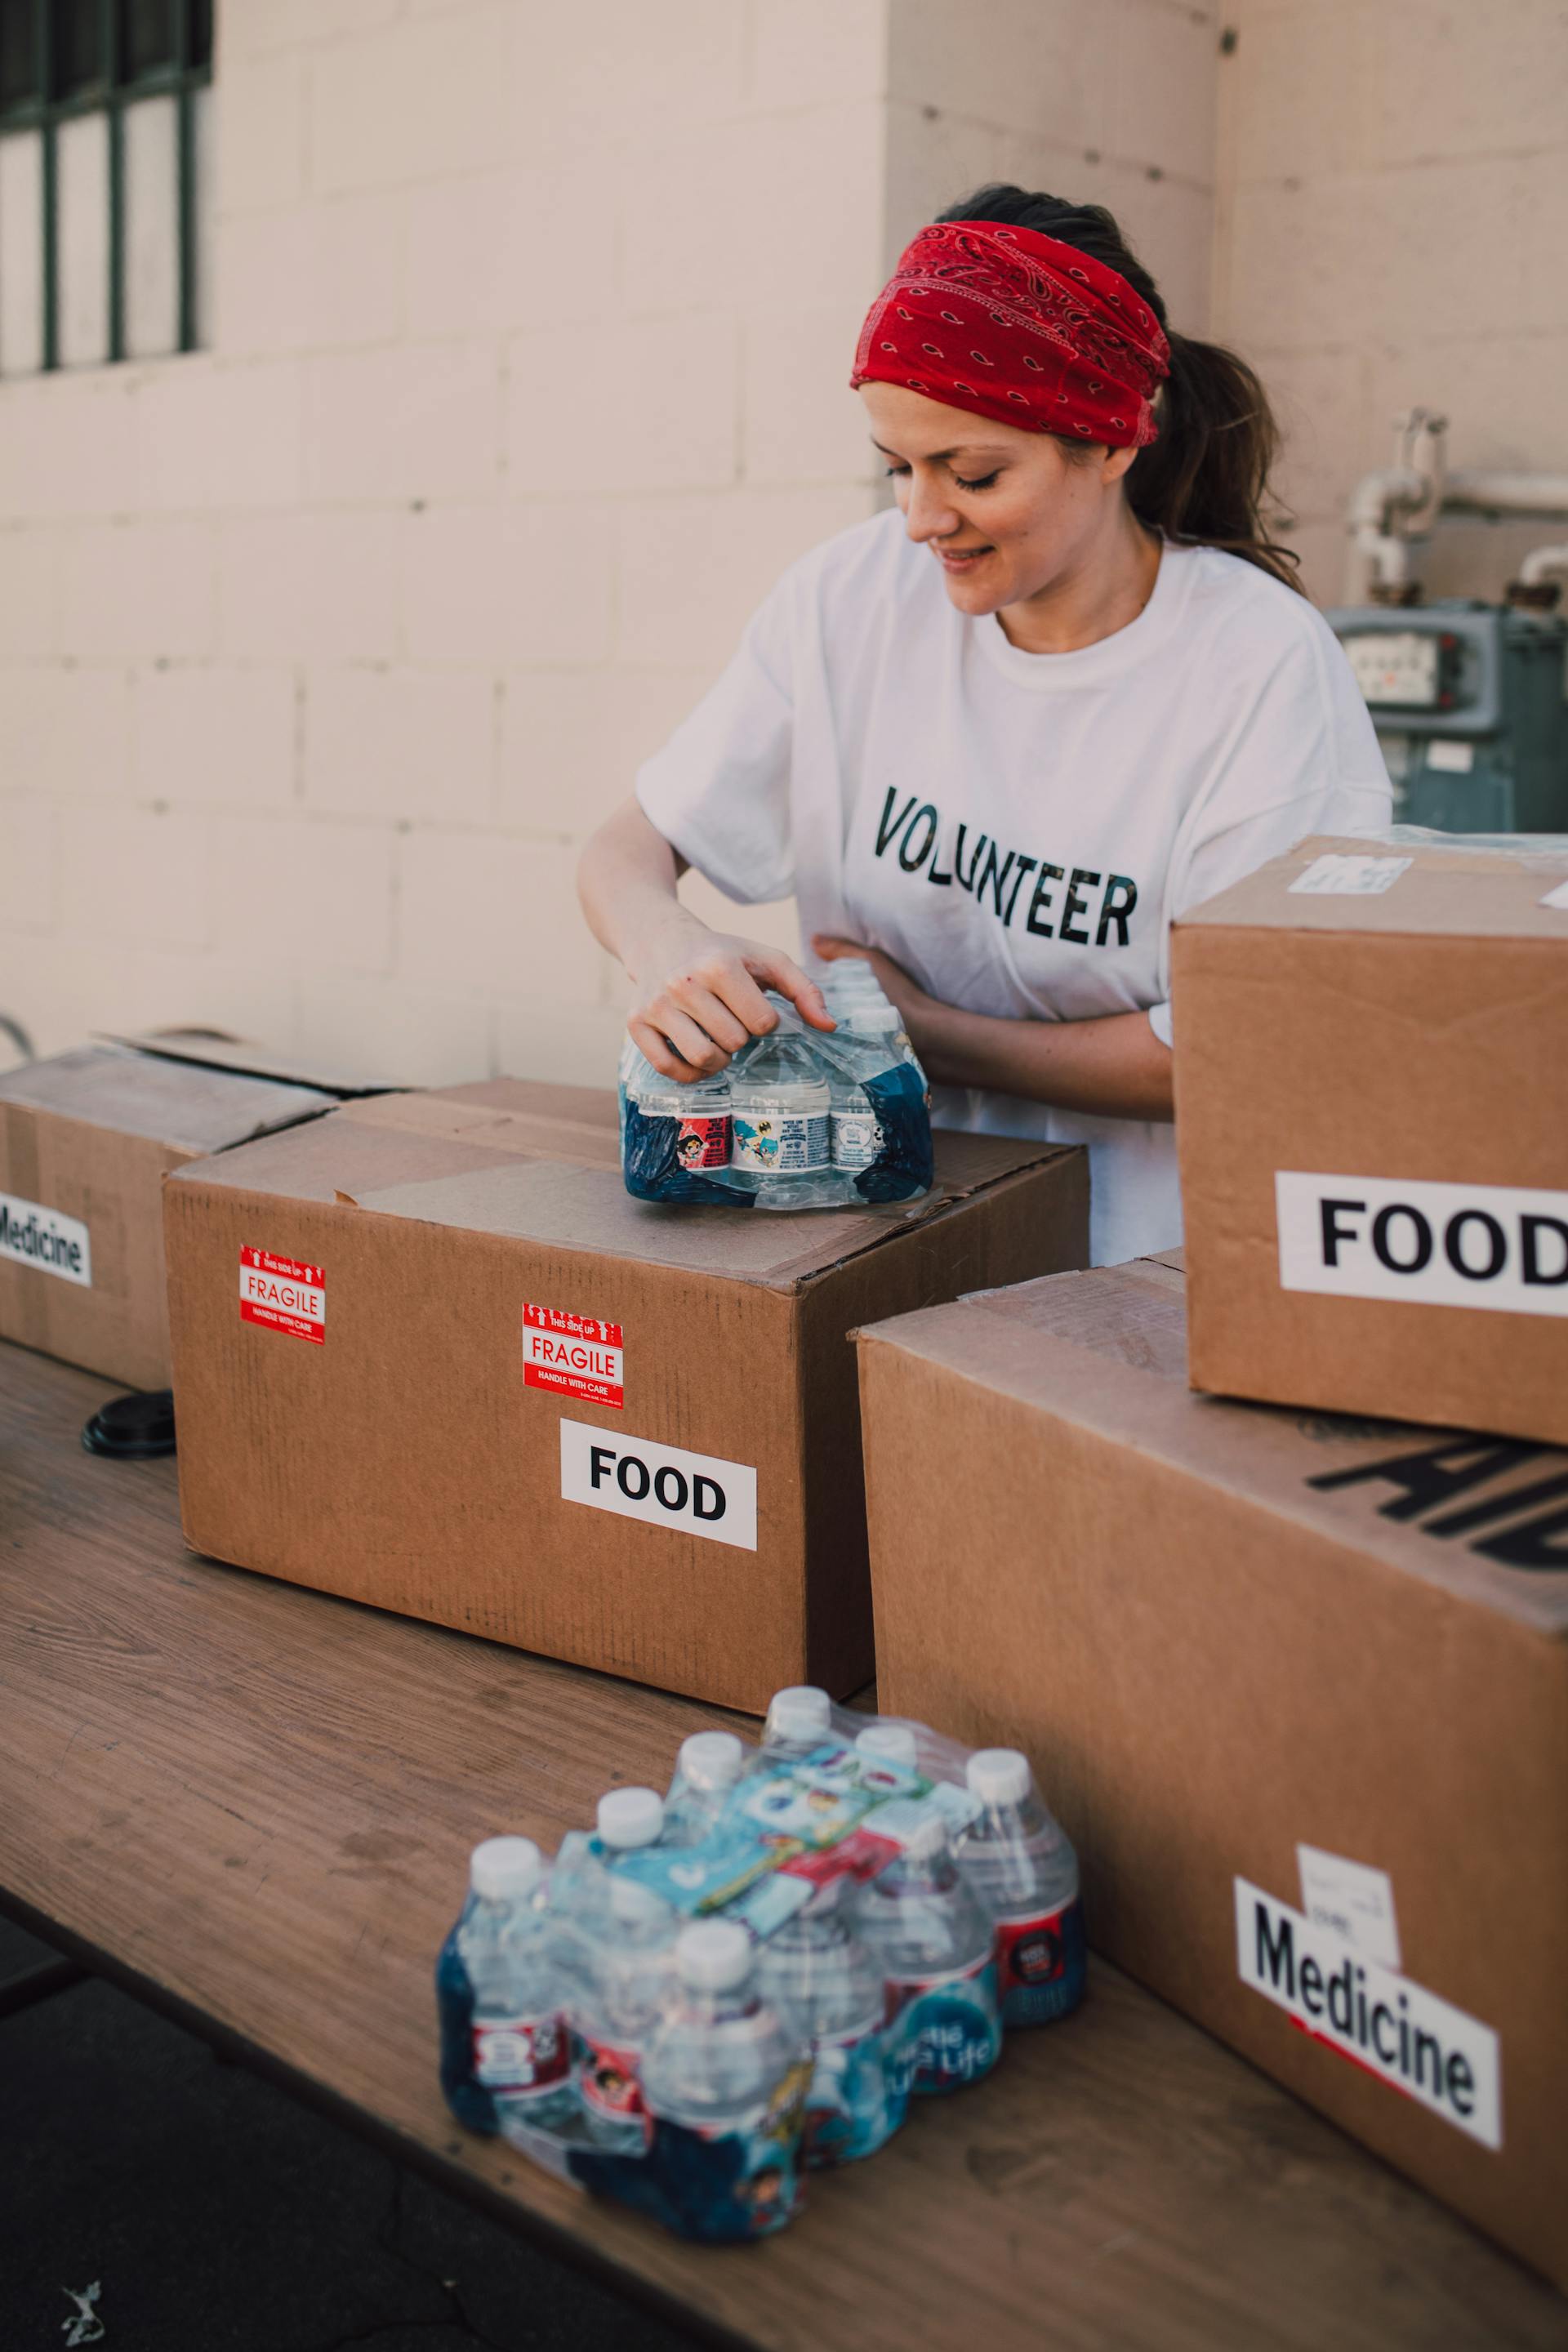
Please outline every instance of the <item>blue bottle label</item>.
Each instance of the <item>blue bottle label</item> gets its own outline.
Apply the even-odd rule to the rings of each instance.
[[[708,2242],[732,2242],[773,2233],[791,2221],[800,2200],[799,2153],[810,2065],[805,2060],[791,2066],[765,2101],[723,2132],[703,2130],[658,2115],[651,2117],[652,2140],[645,2166],[646,2190],[639,2197],[681,2234]]]
[[[812,2077],[806,2101],[803,2145],[804,2162],[810,2168],[822,2168],[868,2157],[880,2147],[903,2121],[908,2097],[908,2071],[885,2031],[880,2013],[847,2032],[820,2036],[815,2044]]]
[[[943,2094],[981,2079],[994,2066],[1002,2045],[996,1966],[989,1953],[965,1968],[933,1976],[897,1980],[891,1989],[899,2003],[898,2023],[910,2089],[917,2095]]]

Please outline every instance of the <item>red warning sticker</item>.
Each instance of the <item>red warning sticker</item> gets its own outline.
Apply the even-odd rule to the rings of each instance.
[[[524,1304],[522,1340],[525,1385],[616,1409],[624,1409],[624,1360],[622,1326],[589,1317]]]
[[[240,1248],[239,1289],[240,1318],[319,1344],[325,1344],[325,1269],[245,1245]]]

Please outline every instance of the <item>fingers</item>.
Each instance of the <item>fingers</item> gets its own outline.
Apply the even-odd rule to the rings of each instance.
[[[726,1056],[739,1050],[753,1034],[713,990],[692,979],[668,982],[663,994],[690,1017]]]
[[[748,959],[749,971],[792,1002],[804,1019],[814,1027],[826,1031],[837,1028],[820,988],[783,950],[760,950]]]
[[[634,1015],[628,1022],[628,1034],[643,1055],[660,1075],[679,1084],[692,1084],[708,1074],[685,1061],[672,1047],[662,1033],[647,1019]]]

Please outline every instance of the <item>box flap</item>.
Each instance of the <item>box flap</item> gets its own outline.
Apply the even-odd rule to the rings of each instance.
[[[776,1288],[796,1288],[910,1226],[1063,1154],[1069,1147],[985,1136],[939,1134],[936,1139],[937,1190],[924,1201],[862,1210],[833,1209],[786,1214],[728,1208],[666,1207],[637,1202],[626,1192],[620,1173],[615,1096],[606,1092],[502,1081],[344,1105],[308,1129],[265,1141],[177,1179],[294,1199],[341,1202],[363,1211],[632,1259]]]
[[[1364,1553],[1406,1575],[1546,1635],[1568,1636],[1568,1453],[1478,1434],[1218,1400],[1184,1386],[1184,1303],[1180,1275],[1147,1259],[1128,1265],[1051,1276],[866,1328],[860,1344],[893,1346],[1071,1425],[1092,1430]]]
[[[1510,938],[1568,944],[1568,838],[1552,847],[1555,836],[1522,836],[1517,850],[1490,844],[1468,847],[1463,835],[1411,840],[1415,829],[1394,828],[1386,836],[1311,836],[1177,919],[1179,929],[1216,927],[1468,938]],[[1352,872],[1342,888],[1300,890],[1294,887],[1323,857],[1379,861],[1385,873],[1370,877],[1383,887],[1357,887]],[[1397,861],[1405,861],[1397,874],[1387,871]],[[1562,890],[1558,904],[1546,903]]]
[[[0,1103],[8,1102],[127,1135],[145,1138],[197,1154],[219,1152],[333,1109],[337,1097],[319,1089],[108,1045],[95,1044],[0,1075]]]
[[[400,1081],[376,1077],[216,1031],[197,1028],[163,1030],[123,1034],[99,1032],[100,1041],[146,1055],[218,1070],[311,1087],[341,1100],[402,1090]]]

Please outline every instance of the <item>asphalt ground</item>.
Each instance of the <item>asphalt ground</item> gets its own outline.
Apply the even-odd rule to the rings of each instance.
[[[5,2352],[48,2352],[100,2342],[111,2352],[694,2352],[694,2340],[481,2213],[105,1980],[81,1973],[33,1937],[0,1916],[0,2345]]]

